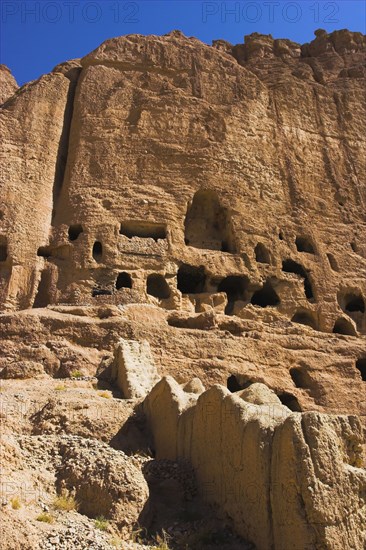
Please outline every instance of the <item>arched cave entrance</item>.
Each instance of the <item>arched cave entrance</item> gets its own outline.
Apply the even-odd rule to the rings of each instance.
[[[338,292],[338,302],[341,308],[356,324],[358,330],[363,331],[365,308],[365,301],[360,291],[354,290],[352,291],[342,291]]]
[[[269,264],[270,262],[270,256],[269,252],[265,246],[261,243],[258,243],[255,248],[255,254],[256,260],[258,263]]]
[[[185,221],[185,244],[197,248],[204,249],[219,250],[227,252],[235,252],[234,247],[232,233],[230,216],[227,210],[221,206],[217,193],[212,190],[205,190],[204,189],[196,192],[188,209]]]
[[[293,316],[291,320],[292,322],[308,326],[314,329],[315,330],[317,330],[317,325],[312,313],[305,311],[297,311]]]
[[[178,269],[177,280],[177,286],[178,290],[180,290],[182,294],[188,294],[201,293],[205,291],[206,277],[205,270],[203,266],[197,267],[186,264],[182,264]]]
[[[302,369],[298,367],[292,367],[289,372],[293,382],[296,387],[301,389],[305,389],[309,388],[309,375]]]
[[[221,281],[218,286],[218,292],[225,292],[227,296],[228,303],[225,309],[225,314],[230,315],[233,313],[235,301],[240,300],[245,300],[246,298],[247,289],[249,284],[249,279],[245,276],[228,276]]]
[[[155,297],[159,299],[165,299],[169,298],[171,293],[170,288],[165,278],[160,274],[150,274],[147,279],[147,294]]]
[[[304,279],[304,290],[306,298],[311,302],[314,298],[314,294],[311,283],[308,276],[307,272],[302,265],[298,263],[291,259],[287,259],[282,262],[282,271],[288,273],[292,273],[298,275]]]
[[[294,412],[301,412],[302,410],[298,400],[293,394],[287,392],[283,392],[279,394],[278,393],[279,400],[280,398],[281,403]]]
[[[253,381],[249,379],[244,382],[240,383],[236,375],[232,374],[227,379],[227,388],[230,392],[234,393],[236,392],[247,388],[253,384]]]
[[[357,336],[357,332],[352,324],[349,320],[342,317],[338,319],[337,319],[334,325],[333,329],[333,333],[338,334],[354,336]]]
[[[363,298],[361,294],[349,294],[345,297],[344,304],[344,311],[347,313],[359,312],[364,313],[365,311],[365,303]]]
[[[315,254],[314,246],[309,237],[305,237],[297,236],[295,242],[296,247],[299,252],[304,252],[312,254]]]
[[[126,272],[122,272],[118,274],[115,285],[117,290],[124,288],[132,289],[132,280],[130,275]]]
[[[257,290],[253,295],[251,299],[251,304],[262,307],[276,306],[280,303],[280,299],[273,287],[271,280],[267,280],[261,289]]]
[[[103,248],[101,242],[99,241],[95,241],[93,248],[92,254],[95,261],[100,262],[102,261],[103,252]]]
[[[79,224],[74,224],[76,225],[71,225],[68,230],[68,236],[70,241],[75,241],[83,231],[83,227]]]

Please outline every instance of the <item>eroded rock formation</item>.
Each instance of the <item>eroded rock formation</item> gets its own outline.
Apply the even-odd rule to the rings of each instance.
[[[10,71],[9,68],[4,65],[0,65],[0,105],[4,103],[6,99],[7,99],[15,93],[18,87],[17,83]]]
[[[18,89],[8,69],[0,66],[0,122],[2,139],[0,162],[0,376],[5,393],[5,446],[18,474],[11,481],[26,480],[35,488],[31,456],[42,443],[60,448],[63,436],[96,439],[128,453],[147,452],[150,428],[158,458],[169,461],[188,457],[196,471],[200,489],[213,480],[214,492],[206,499],[233,518],[237,530],[248,542],[238,541],[240,549],[254,542],[260,548],[363,548],[364,478],[360,454],[366,415],[365,384],[366,379],[365,82],[365,36],[344,30],[329,34],[319,29],[313,42],[302,45],[254,33],[237,46],[218,39],[210,46],[176,31],[162,37],[130,35],[109,40],[85,57],[60,64],[49,74]],[[47,500],[64,485],[87,505],[79,522],[82,547],[89,516],[108,515],[111,532],[122,529],[125,536],[148,503],[139,460],[123,456],[117,473],[105,465],[109,486],[98,478],[99,460],[107,447],[97,445],[88,465],[94,491],[103,493],[102,505],[87,510],[88,487],[83,476],[81,447],[74,439],[70,453],[74,466],[59,472],[57,486],[54,460],[44,475]],[[5,496],[8,549],[38,544],[36,517],[27,523],[11,509]],[[133,494],[132,472],[137,463],[137,497],[124,526],[117,477],[125,472]],[[245,488],[251,475],[259,483],[261,499],[226,498],[222,492]],[[180,489],[172,479],[165,486],[154,480],[150,487],[163,495]],[[24,538],[17,541],[8,533],[14,518]],[[139,403],[160,376],[167,376],[152,389],[141,414]],[[30,451],[26,458],[20,449],[25,434]],[[87,412],[97,402],[98,418],[90,419]],[[122,548],[141,548],[124,539]],[[68,380],[60,391],[54,378]],[[63,537],[55,548],[68,548]],[[108,544],[96,537],[96,548]],[[115,495],[109,503],[106,486]],[[291,493],[283,498],[283,484]],[[36,399],[39,386],[45,394]],[[203,415],[212,408],[212,419]],[[167,497],[164,510],[172,508]]]
[[[185,458],[190,460],[194,468],[203,497],[213,503],[232,518],[237,531],[246,539],[254,542],[258,550],[301,548],[320,548],[324,549],[363,548],[366,540],[364,517],[366,513],[366,473],[363,468],[362,449],[363,436],[360,422],[356,417],[332,416],[315,413],[293,413],[265,386],[256,383],[248,389],[233,395],[226,388],[214,386],[200,395],[189,393],[169,376],[159,382],[147,397],[144,405],[151,429],[157,457],[170,459]]]

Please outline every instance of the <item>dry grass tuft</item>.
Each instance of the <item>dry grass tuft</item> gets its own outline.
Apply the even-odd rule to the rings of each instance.
[[[36,519],[38,521],[50,524],[54,523],[55,519],[52,515],[46,512],[42,512],[44,513],[39,514]]]
[[[56,510],[66,511],[77,510],[79,506],[79,504],[75,499],[73,496],[69,495],[65,492],[64,492],[53,500],[53,508]]]
[[[14,497],[10,500],[12,509],[17,510],[21,508],[21,502],[19,497]]]

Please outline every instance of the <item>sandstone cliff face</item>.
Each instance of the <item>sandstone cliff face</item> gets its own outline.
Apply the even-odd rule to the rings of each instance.
[[[328,332],[335,330],[348,334],[365,331],[364,133],[365,121],[362,63],[365,46],[363,35],[342,31],[328,35],[320,32],[311,44],[303,46],[259,35],[248,36],[244,45],[209,47],[176,31],[164,37],[129,36],[112,39],[81,60],[81,73],[75,63],[57,67],[53,73],[28,86],[2,111],[6,160],[12,158],[4,175],[2,194],[10,213],[3,212],[2,235],[3,307],[8,309],[60,303],[92,303],[98,300],[118,302],[160,299],[167,307],[182,308],[182,295],[226,291],[231,307],[240,310],[249,302],[262,306],[274,305],[289,318]],[[15,230],[26,219],[33,220],[20,231]],[[21,160],[12,143],[25,152]],[[200,307],[200,296],[190,301]],[[76,95],[71,94],[77,78]],[[25,117],[25,108],[33,113]]]
[[[166,344],[161,368],[166,372],[180,363],[179,354],[197,359],[197,343],[202,337],[189,331],[217,327],[235,334],[248,334],[247,327],[274,326],[276,331],[312,337],[306,342],[323,377],[333,377],[332,368],[344,379],[339,390],[347,412],[362,412],[364,405],[349,386],[350,375],[359,384],[364,375],[365,293],[365,170],[364,139],[365,115],[363,61],[366,39],[358,33],[317,31],[315,41],[302,45],[257,34],[245,38],[245,44],[234,46],[219,40],[211,47],[175,31],[164,37],[130,35],[109,40],[83,59],[63,63],[37,81],[23,87],[0,111],[3,138],[0,231],[0,306],[4,311],[59,304],[84,305],[147,303],[182,313],[167,318],[175,345]],[[220,366],[220,347],[229,345],[214,337],[208,346],[205,335],[201,357]],[[243,371],[242,353],[245,361],[252,359],[238,344],[232,371]],[[266,351],[254,350],[256,368],[274,361]],[[331,378],[320,382],[326,406],[331,406]],[[284,349],[303,347],[290,336],[291,343],[279,341],[279,353],[288,356]],[[217,323],[209,314],[232,315]],[[212,380],[223,382],[222,376],[212,369]],[[321,333],[341,335],[328,341]],[[180,327],[188,339],[181,345]],[[226,374],[230,364],[223,359]]]
[[[10,97],[15,93],[18,88],[17,82],[11,73],[8,67],[1,64],[0,67],[0,105],[2,104]]]
[[[175,31],[163,37],[130,35],[109,40],[84,58],[59,64],[51,73],[17,90],[9,71],[0,69],[2,86],[0,175],[0,376],[8,385],[31,378],[53,385],[52,378],[97,377],[113,389],[116,378],[124,397],[140,398],[155,382],[157,374],[174,376],[179,383],[163,381],[153,389],[146,405],[158,455],[170,459],[190,457],[203,487],[208,469],[216,483],[211,501],[233,517],[240,533],[260,547],[292,548],[294,532],[299,548],[362,548],[365,533],[360,526],[364,505],[364,479],[358,458],[363,431],[354,416],[329,417],[320,413],[358,415],[365,424],[366,337],[365,124],[365,36],[343,30],[328,34],[319,30],[311,43],[302,45],[254,33],[235,46],[218,39],[211,47]],[[67,419],[79,403],[60,400],[41,402],[41,410],[26,422],[35,424],[35,435],[61,432],[119,443],[125,432],[114,422]],[[222,478],[230,491],[235,491],[235,478],[247,484],[246,469],[259,480],[262,499],[238,505],[220,493]],[[110,406],[125,425],[135,403],[123,399]],[[83,476],[77,466],[70,474],[84,496]],[[217,458],[228,453],[234,457],[227,474]],[[255,414],[252,407],[271,406],[270,419]],[[291,487],[295,479],[295,494],[283,501],[282,484]],[[273,391],[257,395],[256,384],[265,382]],[[203,412],[213,406],[213,418],[205,420]],[[122,514],[115,508],[115,522],[120,523]],[[149,371],[149,376],[139,377],[140,369]],[[234,413],[225,418],[226,406]],[[141,512],[142,497],[134,516]],[[13,429],[18,419],[8,419]]]

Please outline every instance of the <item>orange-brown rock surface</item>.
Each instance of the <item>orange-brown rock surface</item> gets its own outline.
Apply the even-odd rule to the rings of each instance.
[[[53,383],[52,378],[95,377],[113,391],[113,357],[121,340],[150,344],[152,362],[160,375],[170,375],[184,385],[197,375],[206,388],[221,383],[234,393],[256,382],[267,384],[290,411],[358,415],[366,426],[366,318],[365,131],[366,125],[365,74],[366,36],[344,30],[329,34],[319,29],[313,42],[304,45],[255,33],[236,46],[219,39],[210,46],[176,31],[164,36],[129,35],[108,40],[84,58],[61,63],[49,74],[18,89],[10,72],[1,65],[0,242],[0,378],[7,393],[15,382],[26,388],[28,379],[37,380],[41,388]],[[68,420],[71,408],[49,398],[39,404],[36,433],[66,434],[115,442],[118,422],[93,424]],[[11,431],[21,438],[35,419],[7,418]],[[120,423],[121,430],[137,401],[127,402]],[[329,544],[342,545],[345,539],[334,537]],[[130,439],[117,447],[130,450]],[[140,363],[138,359],[133,366],[134,381]],[[140,445],[144,433],[135,436]]]
[[[4,103],[7,99],[15,93],[18,88],[17,83],[11,72],[7,66],[0,64],[0,105]]]

